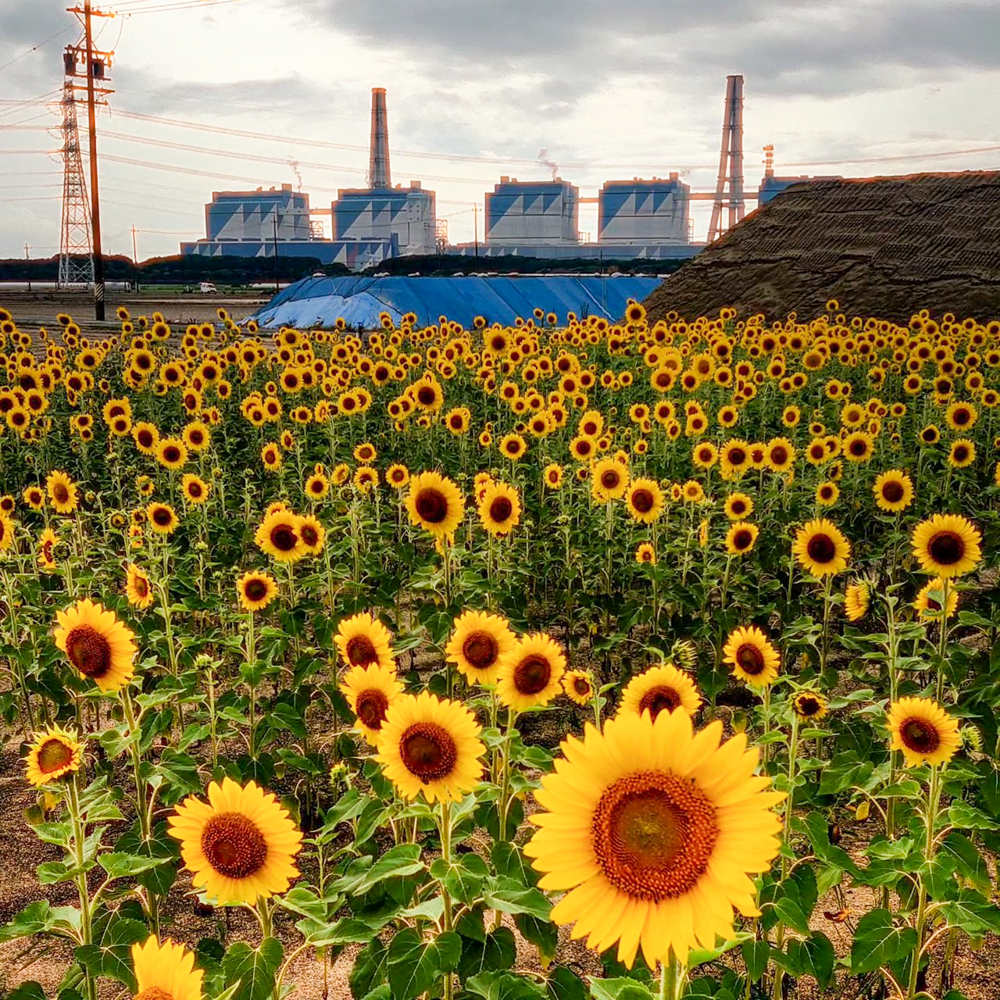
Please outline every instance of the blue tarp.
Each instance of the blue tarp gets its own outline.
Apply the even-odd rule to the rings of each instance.
[[[662,279],[651,277],[585,275],[477,276],[462,277],[366,277],[358,276],[305,278],[283,290],[253,316],[264,327],[287,326],[301,328],[333,326],[339,317],[352,327],[377,328],[380,313],[387,312],[396,323],[408,312],[416,313],[418,326],[437,323],[441,315],[469,327],[478,314],[490,322],[512,325],[517,317],[530,318],[535,307],[556,314],[561,323],[572,310],[579,317],[598,315],[614,321],[623,316],[629,298],[644,300]]]

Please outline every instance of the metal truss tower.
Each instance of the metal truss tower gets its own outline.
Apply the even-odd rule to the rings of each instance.
[[[722,217],[723,207],[728,209],[728,228],[732,228],[745,217],[743,165],[743,130],[742,123],[744,79],[742,75],[729,75],[727,79],[727,87],[718,178],[708,235],[708,243],[713,241],[723,234]]]
[[[80,146],[74,85],[68,79],[63,87],[62,108],[62,150],[64,170],[61,232],[58,271],[58,287],[81,283],[94,285],[94,265],[90,209]]]

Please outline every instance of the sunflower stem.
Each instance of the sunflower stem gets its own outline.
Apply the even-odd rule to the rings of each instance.
[[[85,946],[92,944],[92,922],[91,903],[86,873],[83,869],[85,861],[85,824],[81,815],[78,780],[78,774],[74,773],[68,784],[68,800],[73,829],[73,846],[75,866],[79,872],[76,877],[81,910],[80,942]],[[96,1000],[96,986],[93,975],[86,968],[85,977],[88,1000]]]
[[[140,827],[143,843],[149,842],[150,834],[145,790],[140,776],[141,756],[140,747],[141,733],[135,713],[130,687],[127,685],[120,689],[123,711],[129,734],[129,745],[132,761],[136,800],[136,807],[140,823]]]
[[[936,682],[936,700],[940,703],[942,699],[944,690],[946,657],[947,653],[948,623],[948,607],[950,579],[945,577],[942,581],[942,598],[940,620],[939,645],[939,657],[941,662],[938,667]]]
[[[441,846],[441,856],[446,865],[450,866],[451,852],[451,806],[449,800],[442,800],[439,823]],[[443,907],[443,930],[446,934],[452,930],[452,901],[446,885],[442,880],[440,884]],[[443,994],[444,1000],[451,1000],[452,994],[452,979],[450,971],[443,974]]]

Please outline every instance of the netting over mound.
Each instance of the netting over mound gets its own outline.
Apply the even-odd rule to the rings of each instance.
[[[946,311],[983,320],[995,316],[1000,295],[1000,172],[969,172],[958,174],[932,174],[853,180],[822,180],[795,185],[754,213],[662,283],[646,303],[651,323],[673,310],[688,318],[715,313],[724,306],[733,306],[743,315],[762,312],[770,319],[780,319],[795,310],[801,318],[822,312],[827,299],[836,299],[847,314],[873,315],[904,323],[915,309],[926,307],[938,316]]]
[[[490,323],[513,324],[517,317],[530,318],[535,307],[555,314],[562,323],[571,311],[581,318],[595,314],[615,321],[624,314],[629,298],[642,300],[659,285],[661,279],[622,275],[613,277],[597,275],[561,276],[527,276],[409,277],[321,277],[304,279],[283,290],[253,316],[264,327],[288,326],[301,328],[331,326],[341,317],[351,326],[378,327],[380,313],[387,312],[397,324],[407,311],[416,314],[418,325],[435,324],[442,315],[468,326],[480,314]]]

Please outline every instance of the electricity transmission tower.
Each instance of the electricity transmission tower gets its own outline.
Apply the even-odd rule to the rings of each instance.
[[[61,231],[58,274],[58,287],[82,283],[89,285],[94,284],[94,265],[88,192],[84,177],[82,157],[80,148],[74,85],[67,79],[63,89],[62,106],[62,150],[64,170]]]

